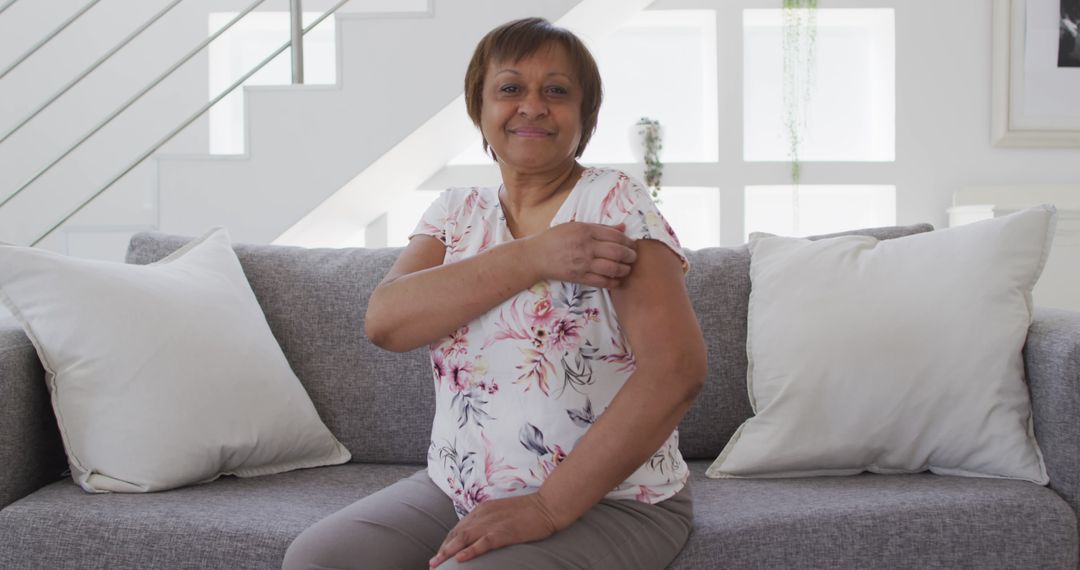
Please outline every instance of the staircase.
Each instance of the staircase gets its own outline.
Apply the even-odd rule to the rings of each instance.
[[[440,0],[429,17],[375,18],[348,14],[337,19],[338,79],[337,86],[294,86],[246,88],[247,122],[246,155],[241,157],[159,157],[160,230],[166,232],[193,236],[214,225],[226,226],[235,241],[268,244],[422,125],[461,93],[465,68],[478,39],[486,31],[508,20],[535,14],[532,3]],[[557,21],[575,1],[543,2],[541,15]],[[354,210],[357,231],[381,212],[376,207]],[[387,195],[414,189],[393,185],[370,190],[375,194]],[[444,141],[452,151],[460,152],[470,139]],[[267,188],[285,188],[268,196]]]
[[[209,155],[185,150],[207,148],[205,118],[180,134],[189,140],[182,150],[155,154],[42,242],[40,247],[74,255],[121,261],[130,234],[146,229],[195,236],[214,226],[226,226],[235,242],[342,246],[390,207],[399,193],[412,191],[470,143],[475,130],[468,121],[460,95],[466,65],[479,37],[500,23],[524,16],[543,16],[595,41],[650,2],[643,0],[552,0],[526,3],[491,0],[432,0],[426,12],[403,14],[338,13],[335,17],[337,52],[337,84],[245,87],[245,153],[241,155]],[[0,241],[26,244],[80,204],[106,177],[94,172],[82,189],[44,177],[0,210]],[[17,134],[0,147],[0,194],[8,195],[37,165],[21,164]],[[148,144],[129,152],[101,172],[114,173]],[[135,126],[131,125],[110,137],[86,143],[117,144]],[[96,162],[83,160],[79,167],[88,168]],[[78,167],[66,180],[78,180]],[[162,135],[139,138],[152,141]],[[41,151],[29,162],[39,161]]]

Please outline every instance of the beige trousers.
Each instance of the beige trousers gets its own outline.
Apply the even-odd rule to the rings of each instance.
[[[458,522],[451,499],[431,481],[425,468],[344,508],[317,522],[294,539],[284,557],[283,570],[425,570],[447,534]],[[632,500],[603,499],[570,526],[543,540],[512,545],[490,551],[463,563],[450,559],[441,564],[437,570],[576,569],[662,570],[676,557],[686,542],[692,529],[693,511],[690,483],[674,496],[655,505]]]

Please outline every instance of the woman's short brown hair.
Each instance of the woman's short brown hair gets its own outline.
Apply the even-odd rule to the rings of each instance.
[[[517,62],[537,52],[540,48],[553,42],[563,46],[567,50],[583,94],[581,112],[582,134],[574,157],[581,156],[595,129],[602,97],[601,79],[595,60],[583,42],[570,31],[552,24],[546,19],[533,17],[511,21],[492,30],[480,40],[469,63],[465,77],[465,97],[468,115],[479,129],[485,76],[490,63],[505,61]],[[489,151],[488,141],[484,137],[483,146],[485,153]]]

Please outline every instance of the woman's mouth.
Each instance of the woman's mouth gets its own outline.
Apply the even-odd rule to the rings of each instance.
[[[533,128],[518,128],[510,131],[511,133],[521,137],[532,138],[543,138],[549,136],[551,133],[543,129]]]

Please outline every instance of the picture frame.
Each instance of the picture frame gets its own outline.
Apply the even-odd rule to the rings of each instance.
[[[1058,74],[1047,73],[1045,69],[1033,69],[1028,52],[1029,46],[1047,44],[1033,41],[1033,33],[1046,34],[1045,28],[1036,28],[1044,22],[1029,21],[1028,15],[1045,13],[1049,9],[1056,10],[1060,0],[994,0],[993,8],[992,57],[993,64],[992,83],[992,145],[998,147],[1080,147],[1080,105],[1072,104],[1073,110],[1063,112],[1069,93],[1072,101],[1080,100],[1080,92],[1068,88],[1080,85],[1080,73]]]

